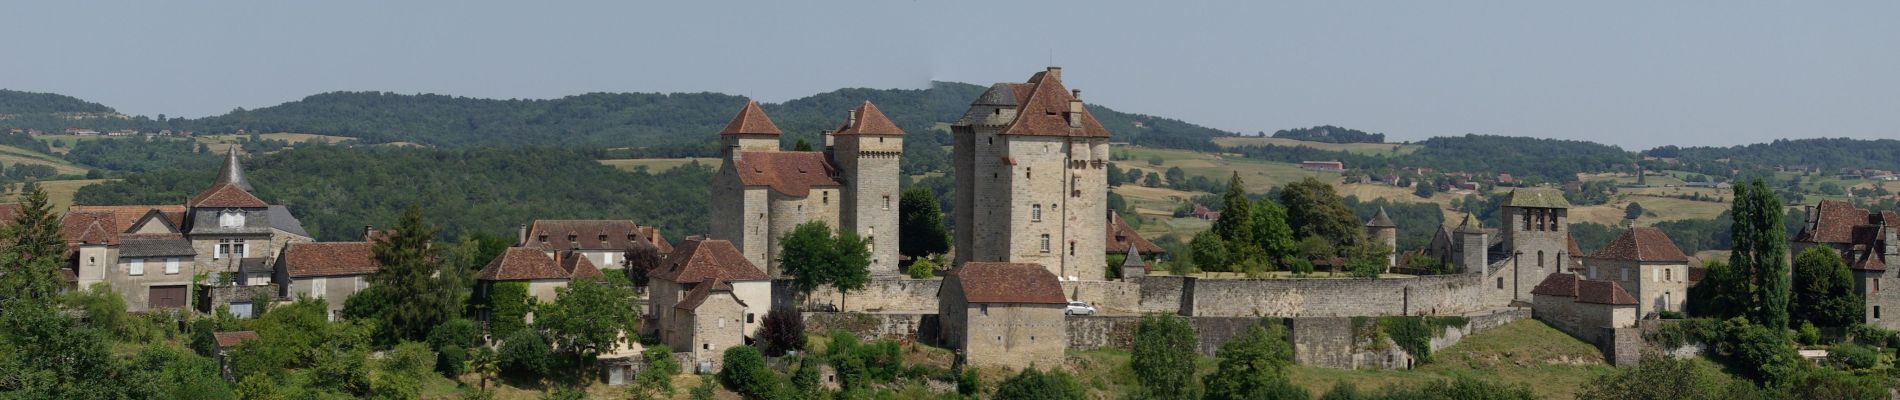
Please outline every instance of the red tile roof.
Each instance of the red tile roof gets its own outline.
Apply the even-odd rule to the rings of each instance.
[[[1008,135],[1093,137],[1109,138],[1109,132],[1084,107],[1080,114],[1079,127],[1071,127],[1069,121],[1070,103],[1075,97],[1062,83],[1056,68],[1033,74],[1027,83],[1009,85],[1019,106],[1015,119],[1002,133]]]
[[[1031,263],[967,262],[952,272],[957,280],[967,303],[1017,303],[1040,304],[1067,304],[1067,299],[1056,276],[1040,265]]]
[[[657,239],[657,228],[640,226],[629,220],[535,220],[528,227],[527,242],[519,245],[539,248],[545,251],[564,250],[629,250],[642,243],[657,246],[665,241]],[[660,251],[665,254],[670,246],[663,246]]]
[[[1664,232],[1658,229],[1649,227],[1637,227],[1628,230],[1588,257],[1598,259],[1645,262],[1672,262],[1685,263],[1689,260]]]
[[[312,243],[292,243],[285,246],[280,262],[284,265],[286,273],[291,277],[309,277],[359,275],[372,274],[380,268],[372,252],[373,244],[369,242],[314,242]]]
[[[764,112],[755,101],[748,100],[746,104],[720,132],[721,135],[742,134],[763,134],[778,135],[782,133],[779,129]]]
[[[1126,253],[1131,245],[1136,247],[1141,253],[1152,254],[1163,254],[1167,251],[1144,238],[1130,226],[1114,211],[1110,211],[1109,217],[1110,223],[1106,232],[1105,253],[1121,254]]]
[[[590,259],[581,254],[575,253],[557,253],[556,254],[560,259],[560,266],[568,275],[571,279],[594,278],[602,277],[603,273],[592,263]]]
[[[649,273],[649,278],[678,283],[707,283],[715,281],[722,285],[724,281],[743,280],[766,280],[770,279],[760,268],[749,261],[727,240],[688,240],[676,247],[675,252],[665,258],[659,266]]]
[[[218,348],[227,348],[239,345],[245,341],[253,340],[258,338],[258,334],[254,331],[235,331],[231,332],[213,332]]]
[[[550,279],[569,279],[569,273],[541,250],[527,247],[510,247],[478,273],[478,278],[482,280],[499,281],[535,280]]]
[[[1535,295],[1541,295],[1574,298],[1576,302],[1585,303],[1613,305],[1637,305],[1636,299],[1614,281],[1583,279],[1573,273],[1554,273],[1548,276],[1530,292]]]
[[[186,205],[193,208],[265,208],[269,206],[265,202],[234,184],[226,183],[216,185],[191,198]]]
[[[75,205],[68,208],[68,213],[110,213],[118,227],[127,231],[133,230],[134,226],[151,213],[156,212],[175,229],[182,226],[187,208],[181,205],[126,205],[104,206],[89,206]]]
[[[1531,292],[1534,295],[1541,295],[1565,297],[1576,297],[1576,289],[1578,277],[1575,273],[1554,273],[1549,275],[1541,282],[1535,286]]]
[[[1576,258],[1580,258],[1585,256],[1585,254],[1580,248],[1573,234],[1566,234],[1567,244],[1567,250],[1569,257]]]
[[[1809,217],[1815,223],[1807,224],[1794,240],[1803,242],[1844,244],[1852,242],[1852,226],[1869,223],[1870,214],[1865,210],[1854,207],[1851,203],[1841,201],[1823,200],[1813,210],[1814,214]]]
[[[733,289],[725,280],[716,278],[708,283],[700,283],[693,286],[675,307],[676,309],[689,310],[695,310],[708,299],[716,294],[723,294],[730,295]],[[733,295],[733,299],[742,306],[747,303]]]
[[[111,212],[69,212],[60,219],[61,234],[68,244],[98,244],[115,245],[119,243],[119,235],[122,230]]]
[[[772,190],[785,195],[797,197],[808,196],[811,187],[833,187],[841,185],[833,176],[834,169],[827,161],[822,152],[771,151],[748,151],[733,160],[735,170],[743,184],[750,186],[769,186]]]
[[[875,106],[867,100],[854,110],[855,122],[847,120],[833,135],[904,135],[903,131],[898,127]]]

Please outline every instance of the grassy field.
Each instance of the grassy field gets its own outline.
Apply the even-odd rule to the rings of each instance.
[[[1188,177],[1202,176],[1219,183],[1225,183],[1232,173],[1238,172],[1243,180],[1247,191],[1256,193],[1264,192],[1273,187],[1311,177],[1330,183],[1340,182],[1341,173],[1302,170],[1295,164],[1255,160],[1242,157],[1181,150],[1125,146],[1115,150],[1131,156],[1129,160],[1117,161],[1118,166],[1125,169],[1131,168],[1163,174],[1170,168],[1179,166]],[[1163,162],[1158,166],[1151,164],[1149,160],[1159,157]]]
[[[1358,386],[1363,392],[1390,385],[1413,385],[1460,376],[1469,376],[1493,382],[1528,385],[1540,398],[1574,398],[1578,390],[1592,378],[1611,370],[1595,347],[1534,320],[1522,320],[1473,335],[1458,344],[1434,353],[1435,362],[1410,370],[1342,370],[1303,366],[1292,367],[1290,379],[1293,383],[1309,390],[1317,398],[1337,382],[1346,381]],[[1070,353],[1069,367],[1097,398],[1115,398],[1134,391],[1137,380],[1129,364],[1128,353],[1114,349]],[[1199,373],[1204,375],[1215,370],[1216,359],[1203,357],[1197,363]]]
[[[20,164],[34,164],[51,166],[60,174],[83,174],[87,172],[88,168],[73,164],[59,157],[17,147],[0,145],[0,163],[10,166]]]
[[[707,157],[700,157],[696,158],[663,158],[598,160],[602,164],[630,171],[634,170],[639,167],[646,167],[649,172],[656,173],[661,172],[693,162],[698,162],[704,165],[716,167],[719,162],[717,158]]]
[[[40,186],[46,190],[49,202],[55,211],[62,213],[73,204],[74,197],[78,189],[86,186],[111,181],[110,179],[101,179],[97,180],[67,180],[38,182]],[[12,190],[0,195],[0,202],[9,203],[15,203],[23,200],[23,195]]]
[[[1270,145],[1283,146],[1299,146],[1331,151],[1343,151],[1366,155],[1396,155],[1409,154],[1423,147],[1415,144],[1371,143],[1332,143],[1305,141],[1293,139],[1250,136],[1248,137],[1222,137],[1213,139],[1214,143],[1224,148],[1252,145],[1257,146]]]
[[[106,139],[111,137],[96,135],[88,135],[84,136],[76,135],[41,135],[34,137],[38,140],[48,143],[54,153],[61,154],[66,154],[77,143],[81,141],[100,140]]]

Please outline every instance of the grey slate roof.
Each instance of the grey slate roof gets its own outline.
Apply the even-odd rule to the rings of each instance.
[[[300,221],[293,216],[284,205],[270,205],[268,208],[268,219],[273,228],[279,230],[307,238],[313,237],[305,231]]]
[[[976,105],[1005,106],[1016,106],[1017,104],[1014,92],[1008,83],[995,83],[977,99],[971,104]]]
[[[1144,262],[1141,258],[1140,254],[1136,246],[1130,246],[1126,254],[1122,267],[1127,268],[1131,267],[1144,268],[1146,267]]]
[[[1369,221],[1365,226],[1372,227],[1397,227],[1389,217],[1386,211],[1383,207],[1380,207],[1374,216]]]
[[[254,258],[244,258],[240,260],[239,271],[248,274],[269,274],[274,272],[274,268],[269,264],[270,258],[256,257]]]
[[[181,239],[163,239],[159,240],[122,240],[120,248],[120,257],[126,257],[190,256],[195,256],[195,252],[189,240]]]

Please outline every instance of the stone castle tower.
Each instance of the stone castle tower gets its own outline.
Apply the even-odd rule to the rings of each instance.
[[[1529,290],[1551,273],[1568,271],[1571,260],[1569,241],[1567,209],[1571,207],[1560,191],[1546,188],[1520,188],[1513,191],[1500,210],[1500,219],[1503,225],[1499,229],[1504,248],[1510,250],[1505,256],[1508,262],[1500,268],[1510,271],[1508,281],[1512,300],[1529,300]]]
[[[1389,217],[1385,209],[1381,207],[1365,225],[1367,237],[1377,243],[1383,244],[1390,251],[1386,267],[1389,269],[1397,266],[1397,260],[1399,252],[1396,241],[1397,227]]]
[[[871,102],[867,101],[849,112],[845,123],[826,137],[832,163],[837,166],[842,187],[839,227],[857,232],[871,243],[871,264],[869,269],[873,275],[894,275],[900,273],[898,266],[898,237],[899,157],[902,151],[904,133]]]
[[[1109,133],[1084,107],[1078,93],[1063,87],[1060,67],[1050,67],[1021,83],[998,83],[991,86],[953,126],[956,178],[956,262],[980,261],[1038,263],[1064,279],[1102,280],[1105,276],[1106,169]]]
[[[800,224],[819,220],[836,229],[853,231],[871,242],[873,275],[897,274],[897,163],[902,147],[902,132],[868,101],[852,112],[838,131],[827,133],[827,151],[786,151],[778,149],[781,131],[755,102],[749,101],[719,134],[723,145],[721,167],[711,186],[710,238],[730,241],[749,260],[773,277],[783,276],[777,261],[781,238]]]

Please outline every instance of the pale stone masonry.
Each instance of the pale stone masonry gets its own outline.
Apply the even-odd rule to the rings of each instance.
[[[956,191],[956,262],[1002,262],[1039,264],[1063,279],[1105,280],[1106,170],[1109,132],[1087,112],[1076,91],[1067,90],[1061,82],[1061,68],[1051,67],[1032,76],[1026,83],[996,83],[977,99],[961,119],[953,124]]]
[[[1825,246],[1841,254],[1855,277],[1856,290],[1865,298],[1864,323],[1888,329],[1900,329],[1900,319],[1890,315],[1900,304],[1900,290],[1894,290],[1892,285],[1900,282],[1900,267],[1889,266],[1900,259],[1900,214],[1892,211],[1871,212],[1841,201],[1825,200],[1807,210],[1808,217],[1799,233],[1792,238],[1790,257],[1797,256],[1809,247]]]
[[[1062,366],[1068,340],[1064,312],[1067,302],[1059,282],[1046,268],[1036,264],[987,262],[967,262],[947,275],[938,294],[942,343],[959,351],[959,360],[967,366],[1024,368],[1040,365],[1043,369]]]
[[[835,229],[849,230],[866,239],[872,252],[870,270],[874,275],[889,276],[899,274],[897,255],[897,203],[898,158],[901,154],[903,133],[869,101],[851,111],[838,130],[825,132],[827,147],[824,152],[779,150],[779,129],[755,102],[748,102],[720,133],[723,146],[721,167],[712,184],[711,238],[730,241],[749,261],[774,278],[783,275],[778,266],[779,240],[798,225],[814,221],[823,222]]]
[[[1596,252],[1585,257],[1586,275],[1591,279],[1613,281],[1632,292],[1636,299],[1638,316],[1646,316],[1664,311],[1682,311],[1687,296],[1689,260],[1662,230],[1649,227],[1637,227],[1628,230]]]

